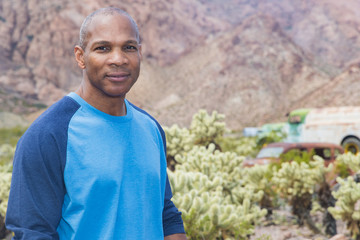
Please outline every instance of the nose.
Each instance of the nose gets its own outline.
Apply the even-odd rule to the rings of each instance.
[[[119,66],[121,65],[128,64],[129,60],[128,57],[124,51],[115,49],[111,52],[110,63],[111,65],[115,65]]]

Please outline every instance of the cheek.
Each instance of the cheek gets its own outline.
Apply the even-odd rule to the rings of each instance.
[[[134,58],[132,61],[132,63],[134,70],[139,71],[140,69],[141,62],[139,58]]]
[[[85,63],[86,68],[90,71],[101,68],[104,64],[104,61],[101,59],[97,57],[90,56]]]

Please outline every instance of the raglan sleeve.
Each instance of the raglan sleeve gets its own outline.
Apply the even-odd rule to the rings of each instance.
[[[64,157],[63,148],[57,136],[46,131],[40,127],[30,127],[20,140],[17,145],[13,163],[13,172],[10,192],[6,217],[6,228],[14,233],[13,240],[20,240],[29,239],[36,240],[59,239],[57,232],[57,227],[60,221],[63,201],[65,192],[65,186],[63,180]]]
[[[166,175],[165,192],[164,202],[163,217],[163,226],[164,236],[181,233],[185,233],[183,222],[181,215],[181,214],[176,207],[172,201],[172,192],[167,173]],[[163,141],[164,149],[164,154],[166,157],[166,138],[164,130],[158,124],[158,126],[160,130]]]
[[[183,221],[181,217],[181,212],[178,211],[178,210],[172,201],[171,202],[172,194],[171,187],[169,182],[168,175],[166,178],[165,195],[165,199],[163,213],[163,224],[164,236],[166,236],[179,233],[185,233],[184,227],[183,225]]]

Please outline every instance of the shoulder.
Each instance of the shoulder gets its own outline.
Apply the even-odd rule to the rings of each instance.
[[[166,138],[165,133],[163,129],[157,120],[152,116],[144,110],[136,106],[130,102],[128,101],[129,104],[132,108],[134,113],[133,114],[135,118],[140,118],[145,122],[153,126],[159,133],[161,137],[164,147],[165,150],[166,148]]]
[[[66,96],[62,98],[62,99],[55,103],[51,106],[42,114],[35,120],[31,127],[35,126],[36,128],[40,125],[45,128],[49,126],[51,127],[56,126],[60,123],[63,122],[69,121],[74,114],[80,107],[80,106],[76,101],[71,98],[67,96]]]
[[[60,100],[52,105],[33,122],[30,126],[27,132],[33,133],[40,133],[38,134],[45,133],[54,132],[64,130],[64,127],[68,124],[75,112],[79,109],[80,105],[76,101],[69,97],[65,96]]]
[[[49,154],[65,150],[66,148],[68,126],[70,121],[72,117],[79,108],[79,104],[69,97],[66,96],[51,106],[33,122],[24,134],[19,141],[17,145],[18,152],[22,152],[28,154],[43,154],[47,153]]]
[[[162,133],[163,131],[163,130],[161,126],[157,120],[152,116],[144,110],[140,108],[128,101],[128,102],[133,109],[134,110],[134,114],[135,116],[139,116],[145,120],[146,121],[148,121],[155,125]]]

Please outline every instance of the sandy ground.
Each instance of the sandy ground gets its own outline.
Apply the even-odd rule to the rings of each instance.
[[[330,240],[333,236],[328,236],[324,233],[318,234],[313,233],[307,226],[301,226],[297,225],[294,217],[290,215],[290,211],[282,211],[280,212],[275,212],[274,221],[269,222],[265,225],[266,224],[256,226],[255,230],[255,234],[250,237],[250,240]],[[344,222],[337,220],[337,233],[345,235],[346,239],[350,239],[349,233]],[[322,232],[324,231],[321,227],[322,217],[320,213],[311,217],[316,223],[319,229],[320,228]]]

